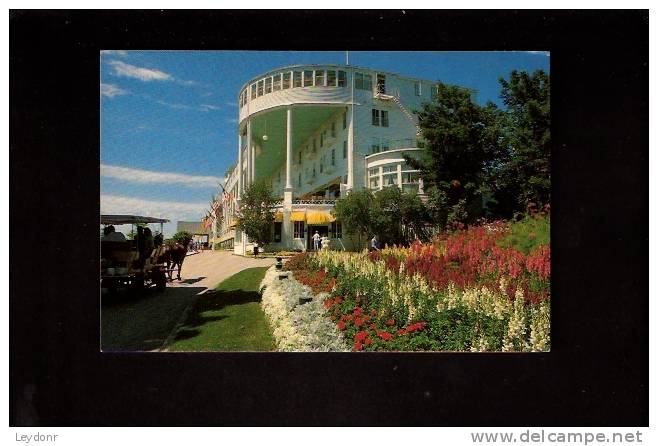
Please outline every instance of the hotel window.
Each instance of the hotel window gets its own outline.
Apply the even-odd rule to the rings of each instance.
[[[332,70],[328,70],[327,73],[327,86],[330,86],[335,87],[336,85],[336,71]]]
[[[397,185],[397,175],[395,174],[390,174],[388,175],[384,175],[383,180],[383,185],[388,186],[393,185]]]
[[[382,110],[381,113],[381,126],[384,127],[389,127],[388,112],[389,111]]]
[[[422,92],[422,89],[421,82],[415,82],[415,95],[417,96],[421,96]]]
[[[336,127],[335,122],[332,122],[331,127],[331,137],[334,138],[336,137]]]
[[[342,122],[342,128],[345,129],[346,129],[347,119],[346,120],[347,114],[347,112],[345,112],[343,113]]]
[[[265,94],[271,93],[272,91],[272,79],[271,77],[267,77],[266,79],[265,77]]]
[[[263,86],[264,82],[265,81],[262,80],[258,81],[258,95],[259,97],[263,95]]]
[[[403,183],[410,184],[414,183],[418,183],[418,179],[419,177],[417,173],[407,172],[408,173],[403,173],[402,178],[403,176]]]
[[[302,176],[301,171],[298,176],[298,187],[301,187],[302,185]]]
[[[383,152],[389,150],[389,139],[382,138],[381,143],[381,151]]]
[[[256,98],[257,85],[255,83],[251,85],[251,98],[252,100]]]
[[[335,166],[335,149],[332,149],[331,154],[331,165],[334,166]]]
[[[272,78],[274,79],[273,84],[273,91],[277,91],[281,89],[281,74],[277,74]]]
[[[345,87],[346,85],[346,72],[344,71],[338,71],[338,86],[341,87]]]
[[[324,70],[315,70],[315,86],[324,86],[325,74]]]
[[[281,242],[282,228],[282,222],[275,222],[274,225],[274,242]]]
[[[383,173],[386,173],[397,172],[397,165],[386,165],[388,166],[383,166]]]
[[[382,94],[386,93],[385,76],[381,74],[377,74],[377,92]]]
[[[370,177],[374,176],[378,176],[379,174],[379,167],[375,167],[377,168],[370,168],[368,172]]]
[[[293,87],[301,87],[302,85],[302,72],[300,71],[294,71],[293,74]]]
[[[294,221],[294,226],[293,237],[298,239],[304,237],[304,222],[302,221]]]
[[[372,125],[375,126],[380,126],[380,111],[376,109],[372,109]]]
[[[369,187],[372,188],[378,188],[379,186],[379,177],[371,177],[369,181]]]
[[[316,168],[315,163],[313,164],[312,177],[315,178],[316,178]]]
[[[368,91],[372,91],[372,78],[370,74],[355,73],[355,88]]]
[[[342,238],[342,231],[341,222],[340,222],[335,221],[331,223],[331,228],[332,238]]]
[[[380,143],[380,139],[378,137],[374,137],[372,138],[371,147],[371,154],[379,153],[381,149]]]
[[[313,153],[315,153],[317,149],[316,143],[316,139],[314,137],[312,145],[312,149]]]
[[[431,97],[433,101],[438,95],[438,91],[439,87],[438,84],[436,84],[432,86],[431,91]]]
[[[282,76],[282,88],[284,89],[286,89],[290,88],[290,79],[291,75],[290,72],[284,72]]]
[[[343,141],[343,159],[346,159],[347,157],[347,141]]]
[[[304,87],[313,86],[313,71],[311,70],[306,70],[302,73],[304,73],[303,85]]]

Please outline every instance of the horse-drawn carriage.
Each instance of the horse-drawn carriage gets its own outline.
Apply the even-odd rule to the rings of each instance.
[[[166,287],[168,267],[163,260],[166,248],[163,244],[157,247],[140,245],[131,241],[110,241],[107,236],[101,243],[101,287],[106,288],[111,292],[115,292],[119,288],[128,288],[138,291],[154,286],[158,291],[164,291]],[[160,234],[162,234],[162,225],[170,220],[151,217],[146,217],[130,215],[101,215],[101,224],[107,226],[111,225],[160,223]]]

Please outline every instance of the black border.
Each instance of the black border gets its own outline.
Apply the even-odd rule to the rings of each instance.
[[[648,426],[648,11],[406,11],[75,11],[10,11],[10,397],[10,424],[14,424],[16,396],[27,382],[36,384],[36,403],[41,425],[263,425]],[[97,229],[99,186],[99,49],[134,49],[391,50],[551,50],[553,134],[553,352],[546,354],[103,354],[98,349],[99,322]],[[322,23],[322,33],[312,23]]]

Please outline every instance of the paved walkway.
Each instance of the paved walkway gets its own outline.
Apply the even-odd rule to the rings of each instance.
[[[255,259],[252,257],[245,257],[234,255],[230,252],[222,251],[205,251],[197,254],[187,256],[183,264],[181,278],[181,283],[175,280],[167,285],[170,286],[188,286],[201,287],[210,289],[214,288],[225,279],[245,269],[254,267],[271,266],[276,262],[274,258]]]
[[[103,351],[151,351],[160,349],[177,324],[181,319],[186,308],[193,304],[201,293],[214,288],[225,279],[247,268],[272,265],[276,261],[272,258],[264,259],[255,259],[232,255],[232,253],[220,251],[208,251],[189,256],[184,261],[181,274],[182,280],[170,282],[164,292],[159,293],[152,289],[146,290],[141,296],[133,296],[127,293],[120,293],[113,297],[103,293],[102,298],[101,321],[101,343]]]

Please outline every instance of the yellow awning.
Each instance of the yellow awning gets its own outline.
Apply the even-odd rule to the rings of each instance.
[[[308,225],[326,224],[335,221],[335,217],[330,214],[329,212],[325,211],[311,211],[307,213],[306,221]]]
[[[283,222],[283,213],[281,211],[277,211],[275,214],[275,222]]]
[[[292,211],[290,214],[290,221],[305,221],[306,217],[306,212],[304,211]]]

